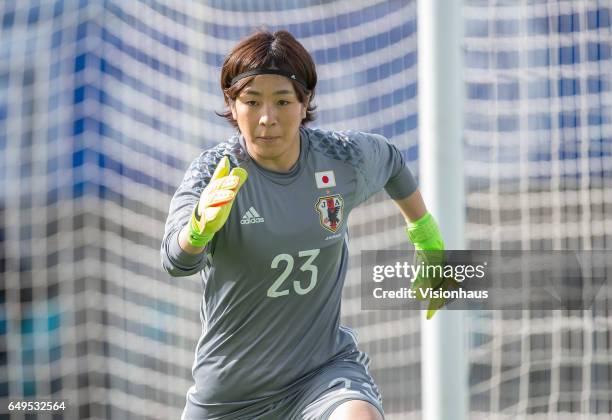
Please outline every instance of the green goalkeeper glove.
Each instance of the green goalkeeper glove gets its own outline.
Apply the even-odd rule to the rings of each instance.
[[[430,213],[427,213],[419,219],[413,222],[409,222],[406,231],[408,237],[415,247],[415,265],[421,265],[422,269],[412,285],[412,290],[417,291],[416,295],[419,300],[426,298],[420,293],[429,288],[432,290],[449,290],[450,287],[456,288],[459,286],[457,282],[454,278],[445,278],[443,275],[445,260],[445,255],[444,251],[445,245],[436,221]],[[431,319],[437,310],[444,306],[444,298],[431,298],[428,308],[427,315],[427,319]],[[429,276],[422,271],[434,271],[434,275]]]
[[[248,177],[247,171],[240,167],[233,168],[230,173],[230,163],[228,157],[224,156],[218,164],[211,178],[209,183],[203,191],[199,200],[192,213],[189,224],[189,228],[188,243],[195,247],[204,247],[221,228],[226,222],[237,193]]]

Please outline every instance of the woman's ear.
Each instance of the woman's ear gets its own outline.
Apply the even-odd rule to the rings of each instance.
[[[307,110],[310,102],[311,93],[307,94],[302,105],[303,105],[302,112],[302,119],[305,119],[307,114]]]
[[[229,99],[229,106],[232,114],[232,118],[235,120],[237,120],[237,115],[236,111],[235,100],[233,100]]]

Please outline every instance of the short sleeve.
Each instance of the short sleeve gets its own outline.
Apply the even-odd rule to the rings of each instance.
[[[392,199],[399,199],[407,197],[413,193],[417,188],[417,184],[411,171],[406,165],[405,161],[399,149],[383,136],[377,134],[363,133],[357,133],[358,139],[357,143],[362,150],[363,158],[361,168],[364,179],[365,188],[362,192],[362,198],[361,202],[365,201],[380,190],[384,188]]]

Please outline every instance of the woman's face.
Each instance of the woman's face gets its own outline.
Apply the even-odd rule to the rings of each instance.
[[[258,75],[242,89],[236,99],[230,106],[232,113],[244,138],[249,154],[264,168],[279,172],[287,172],[298,158],[300,149],[299,132],[300,123],[306,115],[306,105],[300,102],[290,80],[283,76],[275,75]]]

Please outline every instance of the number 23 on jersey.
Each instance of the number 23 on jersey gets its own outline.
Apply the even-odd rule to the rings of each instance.
[[[281,264],[285,263],[284,268],[282,272],[267,290],[267,296],[271,298],[276,298],[294,293],[300,295],[304,295],[313,290],[317,283],[318,269],[314,262],[320,252],[320,249],[299,251],[298,256],[299,257],[298,264],[301,263],[299,270],[303,272],[310,272],[310,276],[307,286],[303,287],[302,281],[294,280],[291,285],[285,284],[285,282],[292,273],[295,265],[294,257],[289,254],[279,254],[274,257],[271,263],[271,269],[277,269],[281,268]]]

